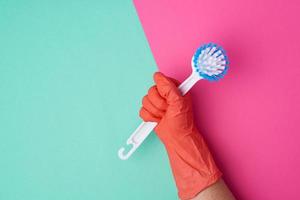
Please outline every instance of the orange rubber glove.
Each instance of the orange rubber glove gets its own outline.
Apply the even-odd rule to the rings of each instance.
[[[165,146],[169,157],[171,167],[178,191],[179,197],[184,200],[193,198],[200,192],[214,183],[220,178],[222,174],[218,169],[209,150],[202,137],[199,133],[194,123],[191,97],[188,93],[183,97],[177,87],[179,82],[176,80],[165,76],[159,72],[155,72],[154,77],[155,85],[149,89],[148,94],[143,98],[140,113],[141,118],[145,121],[157,122],[158,124],[155,129],[158,136]]]

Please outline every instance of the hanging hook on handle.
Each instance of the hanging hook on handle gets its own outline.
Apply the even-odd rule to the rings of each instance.
[[[127,160],[135,151],[151,132],[157,124],[156,122],[142,122],[140,125],[132,134],[128,139],[126,143],[128,144],[126,145],[130,145],[132,146],[130,150],[125,154],[125,148],[123,147],[119,149],[118,154],[119,158],[123,160]]]
[[[130,150],[125,154],[125,148],[123,147],[119,149],[118,154],[119,158],[123,160],[127,160],[134,152],[137,148],[137,145],[134,145],[136,144],[131,142],[133,141],[129,140],[127,141],[127,145],[133,144],[131,146],[132,146]]]

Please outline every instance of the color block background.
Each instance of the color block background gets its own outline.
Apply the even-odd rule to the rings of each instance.
[[[274,200],[288,199],[293,200],[300,199],[299,187],[300,183],[300,102],[300,65],[298,59],[300,55],[300,28],[299,24],[300,14],[300,1],[296,0],[285,1],[281,0],[229,0],[225,1],[219,0],[134,0],[135,4],[152,51],[159,69],[166,74],[181,80],[187,77],[191,71],[190,66],[190,60],[196,48],[201,44],[212,41],[220,44],[227,50],[230,61],[230,68],[228,76],[223,80],[217,83],[200,82],[192,91],[194,99],[195,113],[199,128],[211,147],[230,187],[238,199],[251,200],[255,199]]]
[[[141,121],[138,116],[142,96],[152,84],[152,74],[156,69],[155,64],[134,7],[132,1],[115,1],[107,0],[83,1],[51,0],[47,1],[23,0],[0,1],[0,200],[97,200],[104,199],[108,200],[129,199],[137,200],[144,199],[176,199],[176,193],[166,155],[158,139],[153,134],[128,162],[121,161],[117,156],[118,150]]]

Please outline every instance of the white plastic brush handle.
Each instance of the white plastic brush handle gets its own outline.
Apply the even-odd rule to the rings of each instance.
[[[193,86],[198,81],[202,79],[203,79],[203,78],[199,76],[196,72],[193,72],[185,81],[180,84],[178,88],[182,94],[183,95],[185,95]]]
[[[134,152],[142,143],[156,126],[158,124],[155,122],[142,122],[138,127],[131,135],[128,139],[127,141],[127,145],[132,145],[132,148],[126,153],[128,154],[124,154],[125,148],[123,147],[119,149],[118,154],[120,159],[125,160],[129,158]],[[182,95],[185,95],[192,87],[198,80],[203,79],[196,73],[194,72],[177,88],[181,91]]]

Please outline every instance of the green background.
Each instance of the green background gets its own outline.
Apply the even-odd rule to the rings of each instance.
[[[162,145],[153,133],[128,161],[121,161],[117,156],[118,149],[125,144],[126,140],[142,120],[138,116],[142,96],[153,83],[151,74],[157,70],[132,1],[56,1],[52,0],[44,1],[0,0],[0,200],[58,200],[131,199],[176,199],[177,195],[168,162],[167,156]]]

